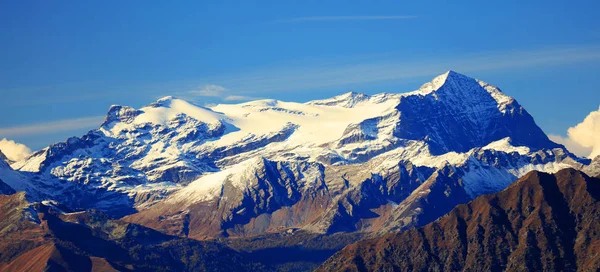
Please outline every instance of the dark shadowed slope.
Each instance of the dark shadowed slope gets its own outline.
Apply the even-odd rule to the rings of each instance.
[[[24,193],[20,192],[12,195],[0,195],[0,271],[245,271],[266,270],[264,266],[252,263],[234,250],[212,242],[201,242],[189,239],[169,236],[138,225],[110,219],[102,213],[92,211],[69,213],[59,208],[58,204],[50,202],[31,204],[26,201]]]
[[[467,204],[459,205],[448,214],[422,228],[363,241],[348,246],[324,263],[318,270],[323,271],[526,271],[597,271],[600,267],[600,179],[590,177],[581,172],[571,169],[564,169],[553,175],[534,171],[526,175],[502,192],[482,196]]]

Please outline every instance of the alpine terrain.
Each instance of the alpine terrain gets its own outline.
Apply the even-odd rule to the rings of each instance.
[[[176,237],[220,241],[243,253],[274,247],[311,248],[328,247],[313,264],[322,261],[338,249],[363,237],[373,237],[425,226],[456,207],[485,194],[497,193],[531,171],[555,173],[564,168],[573,168],[595,176],[599,170],[599,158],[593,161],[575,156],[564,147],[551,141],[519,103],[496,87],[450,70],[414,91],[396,94],[384,93],[372,95],[351,92],[327,99],[300,103],[265,99],[238,104],[201,106],[173,97],[165,97],[140,109],[116,105],[111,106],[103,123],[83,136],[71,138],[36,152],[27,158],[16,162],[0,161],[0,192],[8,195],[21,190],[19,203],[28,203],[36,212],[22,218],[34,225],[52,224],[34,215],[41,212],[47,218],[67,224],[74,220],[70,213],[85,211],[86,217],[77,221],[95,231],[100,216],[104,225],[133,226],[165,241],[186,241]],[[45,253],[63,250],[59,242],[37,242]],[[463,252],[452,266],[467,267],[467,252]],[[519,247],[521,234],[513,233],[508,239]],[[132,261],[106,259],[118,265],[137,265]],[[47,203],[59,208],[65,212],[48,212]],[[103,242],[114,235],[104,226]],[[258,249],[251,241],[269,241]],[[255,265],[244,260],[239,262],[246,268]],[[487,196],[475,202],[484,202],[494,197]],[[213,249],[223,250],[235,256],[227,247]],[[580,174],[582,180],[590,180],[585,174]],[[430,258],[442,258],[432,253]]]
[[[24,193],[20,192],[12,195],[0,195],[0,271],[251,271],[269,269],[248,260],[235,251],[212,242],[204,242],[170,236],[141,226],[110,219],[98,212],[76,212],[66,211],[55,203],[47,201],[32,204],[26,201]]]
[[[320,271],[574,271],[597,271],[600,266],[600,178],[592,178],[581,172],[571,169],[565,169],[553,174],[532,171],[503,191],[495,194],[482,196],[466,204],[459,205],[448,214],[422,228],[409,230],[398,234],[389,234],[380,238],[362,241],[349,246],[337,253],[320,267]]]

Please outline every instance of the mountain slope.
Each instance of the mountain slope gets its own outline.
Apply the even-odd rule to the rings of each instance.
[[[600,179],[587,177],[584,173],[571,169],[564,169],[553,175],[534,171],[524,176],[505,190],[495,194],[482,196],[467,204],[459,205],[448,214],[422,228],[363,241],[348,246],[336,254],[322,265],[318,271],[401,271],[408,270],[431,271],[595,271],[600,267]]]
[[[4,153],[0,150],[0,162],[5,162],[3,163],[9,164],[13,162],[9,160]]]
[[[526,146],[531,149],[552,148],[559,146],[550,141],[540,128],[536,125],[533,119],[514,99],[504,94],[497,88],[484,82],[450,71],[433,80],[430,93],[403,97],[397,108],[402,114],[396,134],[400,138],[416,140],[426,139],[432,154],[441,154],[452,151],[459,152],[465,152],[475,147],[481,147],[509,136],[514,146]]]
[[[23,192],[11,195],[0,195],[0,270],[5,271],[156,271],[246,271],[268,268],[249,261],[233,250],[211,242],[202,242],[168,236],[141,226],[108,219],[104,214],[92,211],[84,212],[66,212],[51,202],[29,204],[26,200]]]
[[[600,156],[598,156],[592,160],[590,164],[585,167],[584,170],[587,174],[591,176],[600,177]]]

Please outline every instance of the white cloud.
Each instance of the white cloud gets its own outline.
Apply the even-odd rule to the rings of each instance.
[[[563,145],[571,152],[581,157],[586,157],[590,154],[592,150],[591,148],[582,146],[576,142],[572,140],[567,137],[565,137],[558,135],[553,134],[549,134],[548,136],[551,140],[555,142]]]
[[[204,107],[209,108],[217,106],[219,104],[211,103],[206,103],[205,102]]]
[[[93,128],[99,126],[104,119],[104,116],[96,116],[94,117],[88,117],[82,118],[61,120],[44,123],[27,125],[23,126],[8,127],[0,128],[0,136],[4,137],[11,136],[33,135],[40,134],[46,134],[65,131],[69,131],[78,129],[89,128]]]
[[[10,160],[15,161],[19,161],[25,158],[31,154],[31,149],[29,149],[26,145],[18,143],[14,141],[4,138],[0,140],[0,151]]]
[[[354,21],[377,20],[392,20],[413,19],[418,17],[414,16],[408,15],[410,16],[325,16],[303,17],[294,18],[278,20],[275,22],[296,22],[317,21]]]
[[[597,111],[593,111],[580,123],[575,126],[568,129],[568,138],[555,135],[549,135],[550,139],[566,146],[568,150],[578,155],[593,158],[600,155],[600,106]]]
[[[600,106],[597,111],[593,111],[580,123],[574,127],[568,128],[568,137],[582,146],[587,147],[592,149],[591,153],[588,157],[593,158],[600,155]]]
[[[204,85],[199,88],[201,89],[189,91],[189,95],[190,94],[198,96],[215,97],[219,97],[223,96],[227,89],[222,86],[211,84],[207,85]]]
[[[248,96],[234,95],[229,95],[224,98],[224,100],[229,101],[244,101],[255,100],[258,98]]]
[[[404,60],[400,57],[388,56],[384,58],[379,57],[350,59],[336,59],[329,61],[306,62],[296,65],[278,66],[260,69],[254,69],[250,72],[228,75],[221,77],[204,79],[222,82],[226,82],[229,90],[244,90],[236,95],[247,95],[262,96],[266,94],[284,91],[315,90],[320,88],[353,84],[361,84],[411,78],[435,76],[447,70],[453,70],[463,73],[535,68],[585,62],[596,62],[600,60],[600,46],[574,46],[557,48],[541,48],[519,51],[497,51],[458,55],[449,57],[433,57],[411,61]]]
[[[188,95],[206,97],[214,97],[219,98],[225,101],[245,101],[258,99],[251,96],[239,95],[231,94],[230,90],[222,86],[213,84],[206,85],[202,85],[199,89],[186,92]]]

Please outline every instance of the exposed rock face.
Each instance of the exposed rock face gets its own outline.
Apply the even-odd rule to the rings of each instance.
[[[548,174],[534,171],[524,176],[505,190],[495,194],[482,196],[466,204],[459,205],[448,214],[422,228],[409,230],[398,234],[389,234],[379,238],[361,241],[346,247],[323,264],[317,271],[597,271],[600,266],[600,179],[592,178],[581,172],[571,169],[564,169],[555,174]]]
[[[252,161],[252,165],[245,173],[232,173],[219,193],[222,196],[218,199],[213,199],[204,195],[193,196],[184,191],[176,193],[182,198],[166,200],[146,210],[143,214],[139,213],[126,217],[125,221],[138,222],[175,235],[181,235],[201,239],[223,235],[227,236],[232,235],[240,236],[254,235],[281,228],[290,227],[306,221],[319,215],[331,197],[317,194],[323,192],[322,176],[323,166],[316,163],[305,163],[295,164],[271,161],[264,159]],[[304,179],[311,171],[315,175],[313,180]],[[195,190],[194,187],[185,190]]]
[[[422,96],[407,96],[402,98],[398,106],[401,116],[395,134],[400,138],[415,140],[424,140],[429,144],[432,154],[442,154],[453,151],[458,152],[465,152],[475,147],[480,147],[509,136],[515,146],[526,146],[533,149],[552,148],[559,146],[551,142],[541,129],[536,125],[532,117],[513,99],[503,94],[496,87],[469,77],[450,71],[445,76],[444,83],[431,92]]]
[[[416,166],[409,162],[401,162],[394,166],[389,164],[386,156],[356,165],[325,166],[319,163],[289,163],[275,162],[264,159],[249,162],[253,165],[240,172],[224,173],[227,180],[213,192],[197,193],[199,189],[192,184],[163,201],[124,220],[145,225],[170,234],[202,239],[221,236],[251,236],[278,231],[282,228],[299,228],[316,233],[352,232],[356,231],[385,233],[399,231],[429,223],[459,204],[468,202],[480,194],[496,192],[508,186],[519,173],[510,171],[524,165],[549,165],[557,160],[556,156],[534,157],[480,150],[472,152],[471,159],[461,165],[447,165],[440,168]],[[209,178],[195,182],[200,186],[210,182]]]
[[[67,213],[51,203],[37,203],[32,205],[25,200],[25,196],[23,192],[12,195],[0,195],[0,270],[5,271],[214,271],[254,271],[268,268],[249,261],[233,250],[212,242],[202,242],[169,236],[141,226],[108,219],[104,214],[92,211],[84,212]]]
[[[587,174],[591,176],[600,177],[600,156],[595,157],[590,164],[584,168],[584,170]]]

